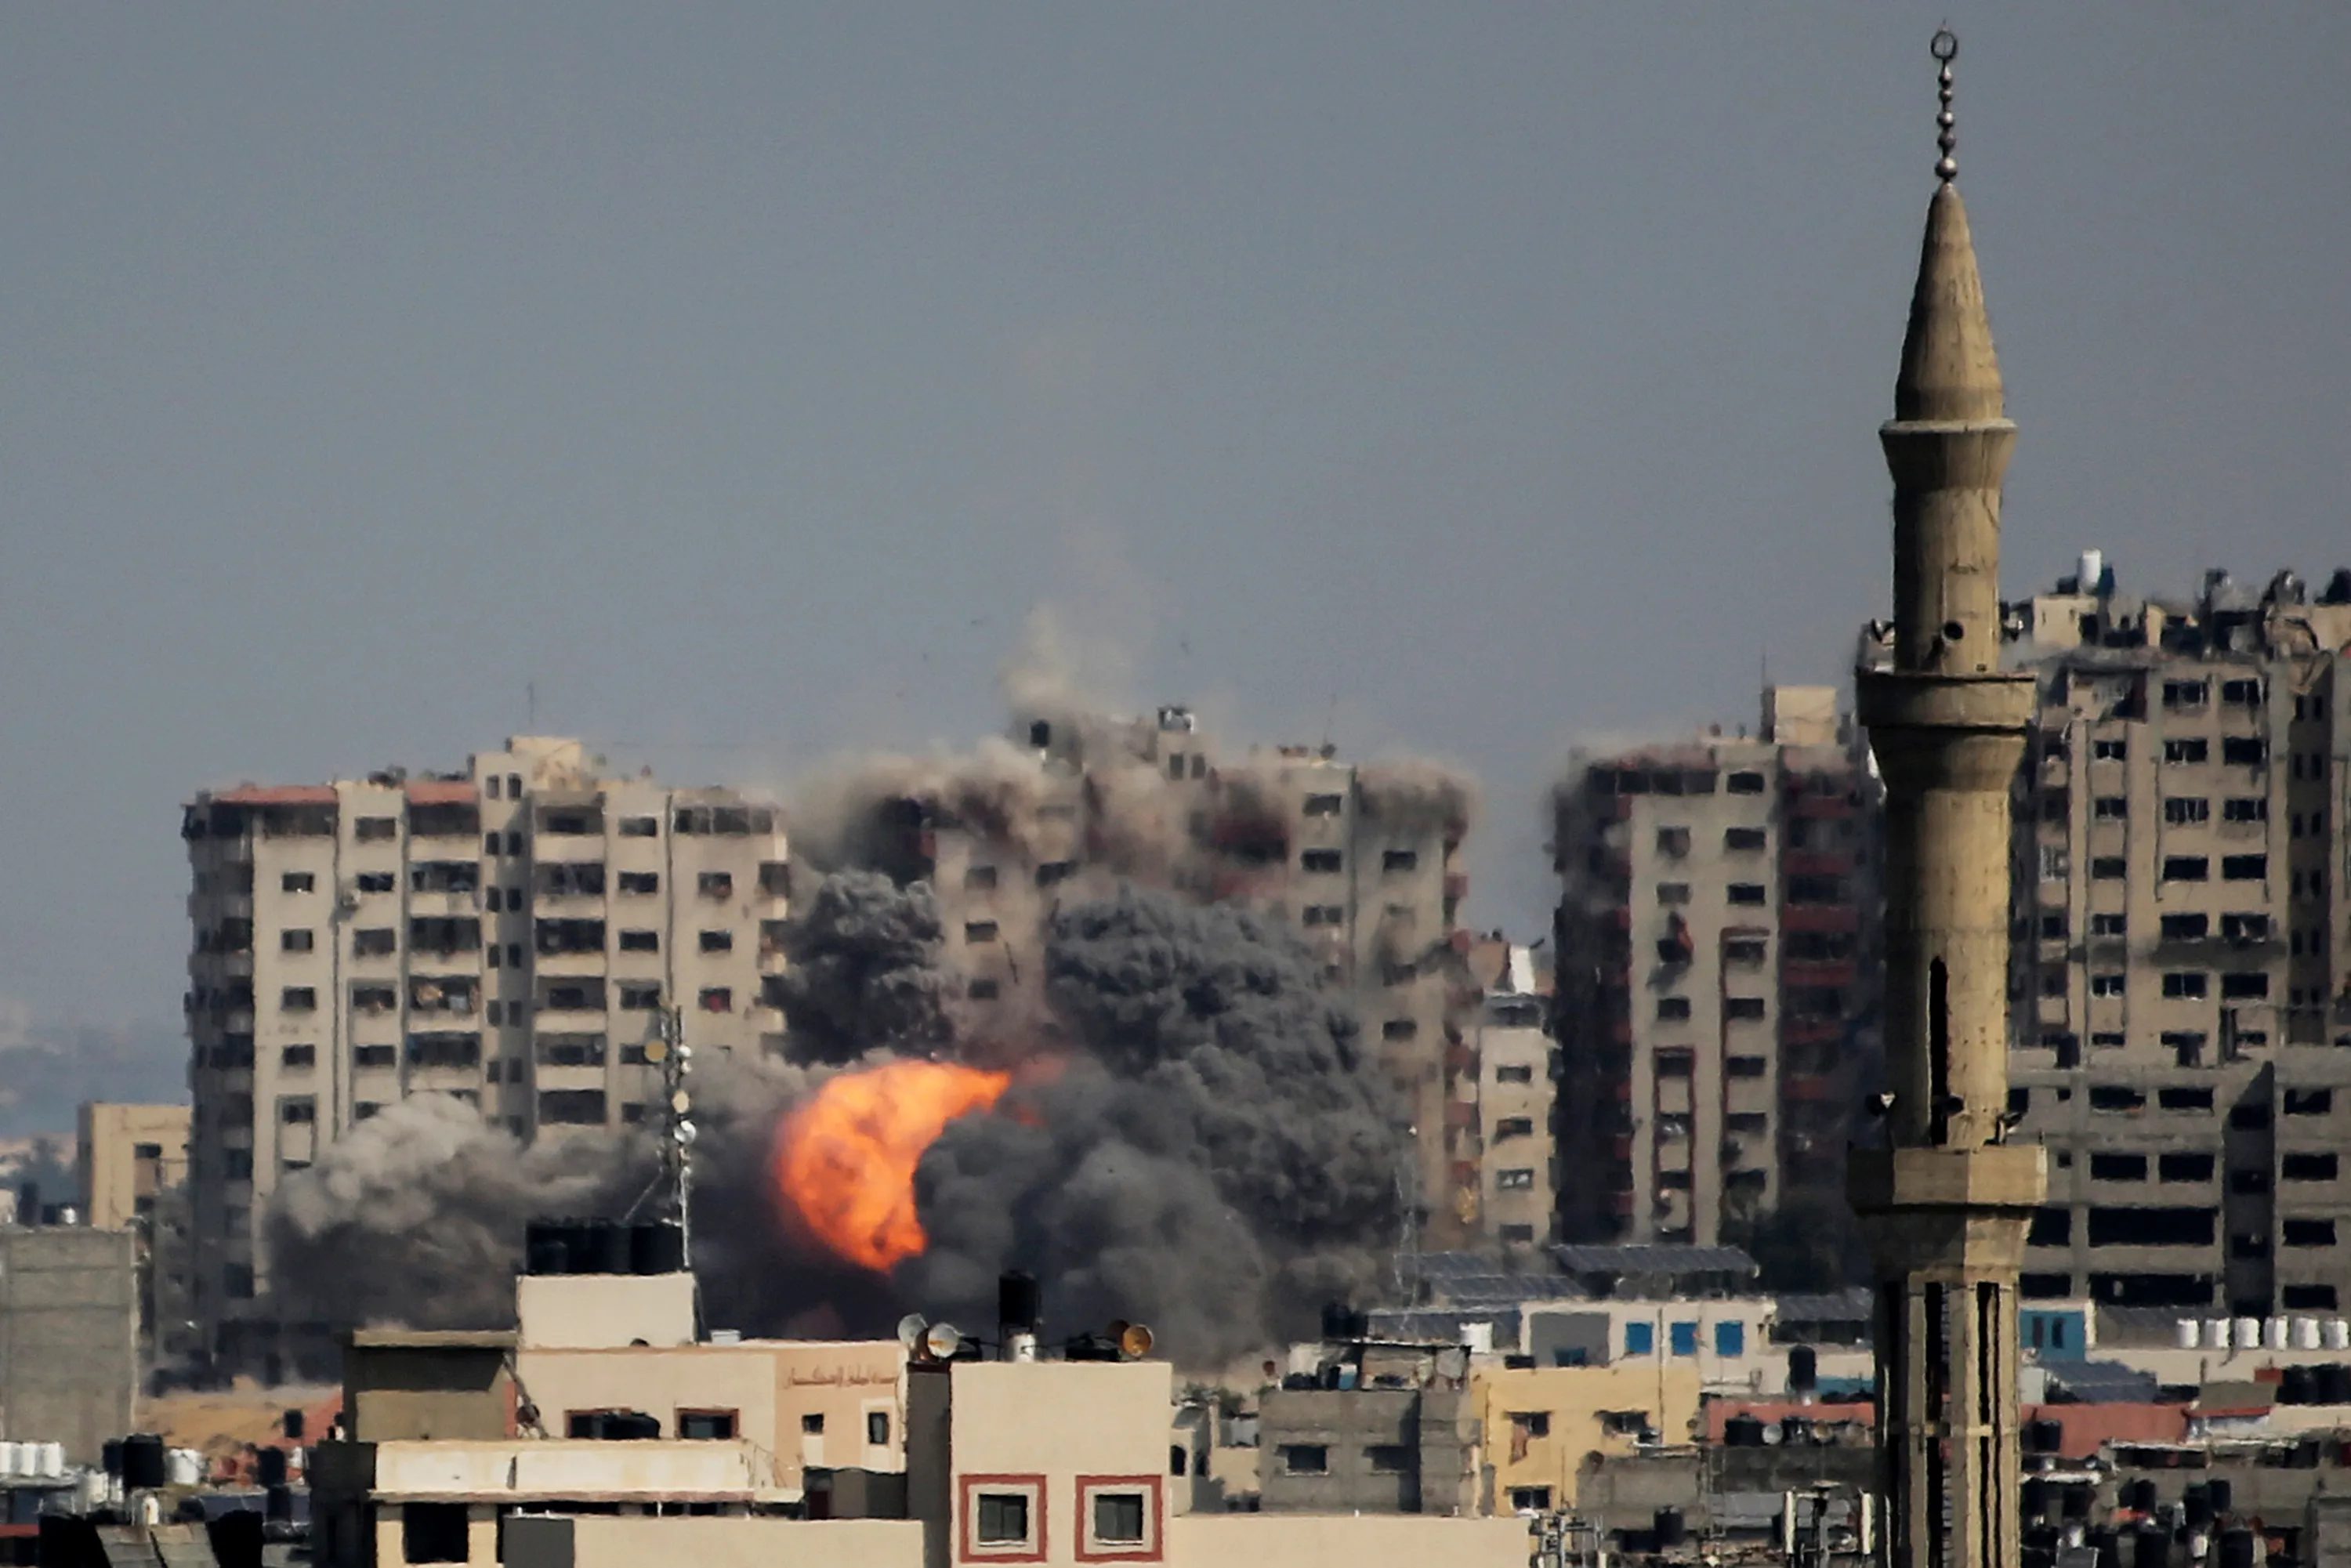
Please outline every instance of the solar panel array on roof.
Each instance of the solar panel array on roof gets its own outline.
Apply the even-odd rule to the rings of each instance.
[[[1529,1272],[1509,1272],[1493,1260],[1468,1252],[1426,1253],[1417,1260],[1420,1276],[1432,1306],[1462,1308],[1512,1306],[1523,1301],[1567,1299],[1584,1294],[1576,1282],[1549,1268]]]
[[[1751,1257],[1738,1248],[1658,1243],[1614,1245],[1566,1244],[1552,1246],[1547,1250],[1562,1269],[1576,1275],[1602,1273],[1622,1276],[1729,1273],[1743,1280],[1753,1278],[1758,1269]]]
[[[1781,1322],[1867,1322],[1872,1314],[1872,1294],[1866,1287],[1859,1287],[1838,1292],[1820,1294],[1782,1294],[1777,1298],[1777,1316]]]
[[[2158,1391],[2156,1375],[2116,1362],[2086,1361],[2042,1364],[2053,1388],[2061,1388],[2074,1401],[2085,1404],[2153,1403]]]

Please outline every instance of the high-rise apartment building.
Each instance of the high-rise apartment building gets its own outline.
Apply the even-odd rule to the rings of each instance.
[[[1716,1243],[1800,1194],[1840,1200],[1846,1134],[1862,1081],[1856,1071],[1876,1050],[1875,853],[1876,785],[1828,687],[1774,687],[1765,692],[1761,732],[1580,757],[1554,797],[1554,862],[1564,884],[1557,912],[1559,1223],[1562,1239]]]
[[[1170,888],[1204,902],[1234,903],[1293,925],[1320,960],[1327,985],[1351,998],[1365,1038],[1405,1095],[1418,1154],[1406,1174],[1426,1244],[1458,1247],[1479,1233],[1481,1146],[1475,1099],[1475,990],[1465,987],[1454,930],[1468,882],[1458,862],[1469,809],[1464,787],[1431,767],[1342,762],[1329,747],[1280,747],[1221,760],[1188,710],[1172,706],[1134,721],[1017,716],[1007,747],[991,751],[989,769],[920,785],[879,804],[878,862],[900,882],[926,881],[938,892],[965,1029],[977,1035],[1036,1027],[1045,1019],[1040,954],[1044,925],[1059,904],[1105,894],[1122,879]]]
[[[204,1353],[233,1364],[260,1359],[280,1342],[267,1302],[263,1211],[282,1174],[308,1166],[343,1131],[408,1094],[447,1093],[525,1141],[658,1119],[663,1082],[643,1051],[674,1007],[688,1044],[746,1051],[780,1043],[781,927],[788,912],[789,873],[778,810],[725,789],[673,789],[646,779],[598,779],[577,740],[518,737],[458,773],[205,791],[185,808],[183,829],[192,865],[190,977],[192,1306]]]
[[[2040,698],[2015,810],[2013,987],[2020,998],[2011,1110],[2052,1150],[2051,1188],[2026,1254],[2025,1294],[2241,1312],[2340,1309],[2351,1283],[2351,1186],[2336,1154],[2351,1134],[2351,904],[2346,904],[2346,769],[2351,694],[2342,672],[2351,636],[2351,571],[2339,572],[2315,601],[2292,572],[2254,590],[2211,572],[2196,596],[2169,601],[2123,594],[2095,551],[2054,591],[2008,609],[2011,658],[2036,672]]]

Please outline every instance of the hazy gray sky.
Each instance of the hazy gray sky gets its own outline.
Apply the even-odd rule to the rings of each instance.
[[[1531,921],[1545,883],[1536,799],[1555,759],[1579,735],[1749,719],[1758,677],[1837,680],[1854,626],[1887,599],[1886,485],[1878,453],[1933,159],[1930,32],[1946,15],[1959,30],[1960,161],[2021,443],[2009,486],[2006,580],[2019,593],[2099,544],[2131,587],[2184,588],[2205,564],[2322,573],[2350,559],[2349,7],[2331,5],[1086,5],[623,6],[10,5],[0,36],[0,1007],[37,1024],[171,1022],[185,977],[179,801],[204,784],[443,765],[537,721],[686,779],[781,780],[837,748],[967,738],[998,724],[992,676],[1036,603],[1124,644],[1131,698],[1195,697],[1237,738],[1319,737],[1455,757],[1488,783],[1477,919]]]

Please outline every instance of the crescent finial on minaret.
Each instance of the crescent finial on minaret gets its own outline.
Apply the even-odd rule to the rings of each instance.
[[[1936,173],[1946,183],[1952,182],[1957,175],[1955,119],[1952,108],[1953,89],[1952,62],[1958,54],[1959,42],[1954,32],[1945,26],[1937,32],[1930,44],[1930,52],[1939,63],[1938,84],[1939,111],[1938,117],[1939,158],[1935,167]]]

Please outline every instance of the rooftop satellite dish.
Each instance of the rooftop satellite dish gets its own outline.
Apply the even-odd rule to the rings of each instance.
[[[940,1360],[950,1360],[961,1348],[964,1340],[959,1330],[950,1323],[943,1322],[930,1326],[924,1336],[924,1345],[932,1356]]]
[[[669,1053],[669,1048],[666,1040],[655,1039],[645,1043],[643,1053],[645,1061],[650,1063],[658,1064],[665,1061]]]
[[[913,1354],[922,1343],[927,1325],[926,1320],[918,1312],[910,1312],[900,1320],[896,1328],[896,1338],[904,1349]]]
[[[1155,1343],[1155,1337],[1147,1326],[1138,1323],[1126,1325],[1116,1336],[1121,1354],[1129,1358],[1140,1358],[1148,1354]]]

